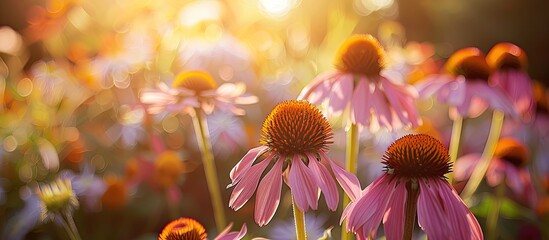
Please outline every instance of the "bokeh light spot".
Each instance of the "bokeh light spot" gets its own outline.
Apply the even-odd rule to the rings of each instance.
[[[12,135],[11,135],[7,137],[6,137],[3,142],[3,147],[5,151],[9,152],[13,152],[17,147],[18,143],[16,138]]]
[[[17,84],[17,92],[18,92],[20,96],[25,97],[29,96],[31,93],[33,89],[33,85],[32,81],[28,78],[22,78]]]
[[[294,7],[296,2],[293,0],[259,0],[259,6],[262,11],[267,15],[273,17],[280,17],[285,15]]]

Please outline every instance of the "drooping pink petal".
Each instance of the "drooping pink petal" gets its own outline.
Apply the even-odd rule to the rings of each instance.
[[[462,181],[468,179],[471,175],[479,161],[481,155],[476,153],[472,153],[461,157],[457,159],[453,169],[454,173],[454,179],[458,181]]]
[[[264,160],[254,165],[247,171],[243,174],[242,178],[238,183],[232,193],[229,203],[229,207],[233,208],[235,211],[241,208],[251,197],[255,191],[258,185],[259,179],[261,175],[270,162],[268,161]]]
[[[337,187],[335,181],[330,173],[326,167],[322,164],[317,161],[315,156],[308,154],[307,156],[309,160],[309,167],[312,171],[320,188],[324,195],[328,208],[334,212],[337,208],[339,199],[339,195]]]
[[[527,73],[522,71],[516,70],[501,70],[495,72],[491,75],[490,80],[494,85],[499,86],[508,94],[510,98],[513,102],[517,111],[521,114],[524,121],[530,121],[533,116],[535,103],[534,102],[533,93],[532,82],[530,78]]]
[[[322,158],[329,162],[330,167],[331,167],[335,177],[339,184],[345,192],[350,198],[353,201],[360,197],[362,189],[361,188],[360,183],[357,177],[353,174],[345,170],[330,159],[324,152],[320,152],[321,158]]]
[[[447,75],[434,75],[426,78],[417,84],[415,86],[418,92],[419,97],[422,98],[428,98],[439,94],[441,90],[447,88],[445,87],[453,81],[453,77],[451,77]]]
[[[449,222],[444,208],[439,195],[436,191],[437,189],[432,188],[429,184],[425,183],[426,179],[420,179],[418,180],[420,187],[420,193],[418,199],[417,211],[418,223],[427,235],[429,239],[447,239],[454,235]]]
[[[271,170],[267,173],[261,182],[258,188],[256,195],[256,201],[255,205],[254,218],[256,222],[259,226],[263,226],[270,222],[275,213],[280,201],[280,197],[282,185],[282,165],[283,161],[279,159],[274,165]]]
[[[467,91],[471,93],[474,96],[481,98],[488,103],[490,107],[504,112],[514,118],[518,118],[518,114],[510,100],[501,90],[494,87],[489,86],[484,82],[468,82],[468,87]]]
[[[289,173],[289,185],[291,189],[291,193],[297,206],[301,211],[306,212],[309,207],[316,210],[318,205],[318,191],[319,187],[315,177],[312,172],[309,168],[305,166],[299,155],[294,155],[292,158],[292,162]]]
[[[392,177],[385,173],[364,190],[364,192],[360,198],[356,200],[356,203],[352,210],[349,214],[347,220],[347,229],[354,232],[361,228],[363,229],[364,233],[370,234],[378,229],[380,224],[387,209],[388,204],[391,199],[393,193],[394,193],[396,181],[392,181]]]
[[[405,182],[401,182],[397,184],[397,185],[388,205],[387,210],[383,219],[384,229],[385,234],[387,239],[402,239],[403,237],[405,216],[405,210],[407,191]]]
[[[330,114],[342,112],[346,108],[349,103],[352,96],[353,90],[353,74],[344,74],[338,77],[337,81],[335,81],[330,92],[329,97],[329,107],[328,109]]]
[[[230,172],[230,178],[232,181],[232,185],[235,185],[241,178],[243,173],[248,171],[256,159],[268,149],[268,147],[264,146],[258,146],[260,147],[253,148],[248,151],[245,155],[233,168]]]
[[[415,106],[415,99],[418,94],[415,90],[405,85],[398,85],[383,77],[380,77],[380,82],[386,94],[385,95],[397,115],[402,123],[406,125],[410,125],[413,127],[418,127],[420,119]]]
[[[213,240],[239,240],[244,237],[247,232],[247,228],[245,222],[243,225],[240,231],[238,232],[230,232],[231,229],[233,224],[231,223]]]
[[[319,75],[314,79],[306,86],[302,90],[297,99],[300,100],[306,100],[313,104],[318,104],[322,102],[328,95],[331,89],[331,82],[333,78],[342,73],[334,72],[328,72]]]
[[[476,219],[465,204],[458,195],[454,188],[446,181],[439,179],[432,179],[430,186],[433,188],[435,192],[439,194],[442,204],[446,214],[446,218],[450,225],[452,230],[452,236],[456,239],[483,239],[482,231]]]
[[[393,115],[392,114],[392,108],[387,99],[383,91],[377,86],[369,85],[371,93],[370,95],[371,107],[374,113],[371,125],[377,125],[373,123],[378,123],[382,127],[383,127],[389,130],[393,130],[392,119]],[[370,127],[371,130],[376,131],[376,129],[371,126]]]

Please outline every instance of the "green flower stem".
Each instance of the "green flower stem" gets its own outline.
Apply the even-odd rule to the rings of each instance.
[[[197,108],[196,107],[194,116],[192,118],[197,139],[202,155],[205,173],[208,186],[212,203],[217,230],[220,232],[227,226],[226,221],[219,184],[217,176],[218,176],[215,164],[211,145],[209,135],[205,114],[201,109]]]
[[[489,135],[485,147],[478,165],[474,170],[461,195],[464,202],[469,205],[471,200],[471,198],[478,187],[483,178],[485,174],[493,157],[497,143],[499,139],[503,124],[504,118],[504,113],[498,110],[494,110]]]
[[[407,197],[405,205],[405,218],[404,227],[403,240],[411,240],[413,235],[414,226],[416,217],[417,205],[419,194],[419,184],[417,179],[412,179],[406,183]]]
[[[346,156],[346,170],[351,173],[357,175],[357,161],[359,149],[358,148],[359,138],[358,129],[358,125],[352,123],[347,133]],[[351,239],[351,234],[346,231],[344,226],[346,225],[345,220],[342,224],[341,237],[342,240],[346,240]],[[350,198],[344,193],[342,204],[343,210],[350,202]]]
[[[449,148],[450,162],[454,167],[458,156],[463,123],[463,119],[460,115],[453,120],[453,125],[451,135]],[[453,178],[453,172],[451,172],[447,174],[448,182],[452,184]]]
[[[490,209],[489,210],[486,221],[487,231],[487,239],[489,240],[493,240],[497,238],[497,224],[499,217],[500,210],[505,196],[506,184],[505,186],[504,181],[502,181],[496,188],[496,190],[494,198],[494,202]]]
[[[306,232],[304,214],[297,206],[295,203],[295,201],[292,196],[293,215],[294,215],[296,234],[296,239],[299,240],[303,240],[307,239],[306,236]]]

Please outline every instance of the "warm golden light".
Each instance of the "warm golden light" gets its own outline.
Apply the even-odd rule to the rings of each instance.
[[[268,15],[274,17],[280,17],[285,15],[294,7],[296,3],[295,0],[259,0],[259,5],[261,10]]]

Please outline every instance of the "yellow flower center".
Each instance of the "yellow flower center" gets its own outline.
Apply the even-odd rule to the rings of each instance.
[[[331,143],[332,134],[330,125],[326,119],[318,109],[313,105],[305,101],[290,100],[292,101],[285,101],[277,105],[267,117],[262,126],[262,136],[260,143],[267,146],[272,150],[282,155],[289,155],[309,153],[314,153],[327,148],[327,144]]]
[[[72,188],[70,180],[60,178],[55,181],[51,183],[40,186],[36,193],[38,197],[42,202],[46,208],[48,212],[52,213],[57,212],[63,209],[76,207],[78,206],[78,202]]]
[[[353,35],[343,43],[336,54],[335,65],[338,70],[345,72],[349,72],[357,74],[374,75],[378,75],[383,68],[384,62],[384,50],[378,41],[370,35]]]
[[[187,88],[185,89],[193,90],[198,93],[207,90],[214,90],[217,86],[216,82],[208,73],[201,71],[187,71],[179,74],[173,82],[172,85],[173,88]]]
[[[527,66],[527,57],[524,51],[519,47],[513,44],[509,43],[499,43],[491,49],[486,58],[487,61],[492,70],[503,69],[513,69],[526,70]]]
[[[508,138],[503,138],[498,141],[494,155],[495,158],[499,158],[504,160],[512,164],[517,167],[522,167],[526,165],[528,158],[528,151],[525,146],[516,140],[512,138],[506,137]]]
[[[450,167],[448,150],[436,139],[428,135],[422,134],[417,134],[415,135],[407,135],[397,140],[389,146],[383,157],[383,161],[389,174],[393,174],[398,177],[412,178],[429,177],[443,177],[446,173],[450,172]]]
[[[487,81],[490,75],[490,68],[486,62],[484,54],[477,48],[473,48],[472,47],[458,50],[450,57],[446,63],[445,69],[452,75],[457,76],[461,75],[470,80],[483,80]]]
[[[205,228],[201,224],[194,220],[189,218],[181,218],[171,222],[164,228],[159,236],[159,240],[202,240],[206,239],[207,235]]]

